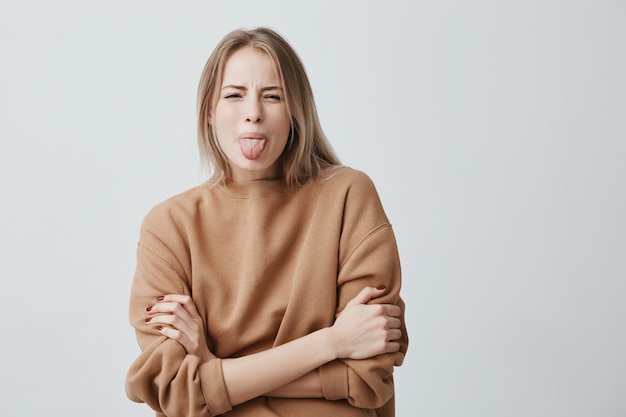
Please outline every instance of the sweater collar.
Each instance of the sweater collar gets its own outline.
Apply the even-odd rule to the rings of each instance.
[[[258,180],[239,182],[230,182],[227,184],[219,184],[215,185],[216,189],[230,196],[238,198],[248,198],[260,195],[279,195],[288,193],[293,189],[290,189],[282,178],[281,179],[265,180]]]

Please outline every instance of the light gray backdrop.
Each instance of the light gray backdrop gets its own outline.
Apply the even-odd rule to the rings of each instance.
[[[4,416],[149,416],[148,407],[127,401],[123,385],[125,371],[138,352],[126,311],[139,226],[144,215],[156,202],[201,182],[195,144],[195,90],[204,61],[218,40],[232,28],[269,25],[293,42],[308,68],[324,128],[345,163],[367,172],[375,182],[397,234],[403,265],[411,347],[404,366],[396,370],[398,415],[436,417],[477,416],[626,416],[626,7],[624,1],[311,1],[137,1],[2,1],[0,8],[0,245],[2,271],[0,303],[0,414]]]

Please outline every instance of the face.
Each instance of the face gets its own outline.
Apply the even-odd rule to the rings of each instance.
[[[244,47],[232,53],[225,63],[222,84],[219,91],[219,97],[208,122],[212,125],[220,147],[228,159],[233,181],[237,182],[281,177],[281,164],[280,157],[286,145],[290,131],[291,124],[285,101],[285,95],[273,61],[264,51],[251,47]]]

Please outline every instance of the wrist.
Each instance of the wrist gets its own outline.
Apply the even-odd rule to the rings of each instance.
[[[210,351],[208,347],[206,347],[194,355],[200,359],[200,363],[204,363],[207,362],[212,359],[216,356]]]
[[[325,362],[329,362],[338,358],[342,357],[339,347],[340,347],[339,339],[337,331],[334,327],[328,327],[319,330],[315,333],[319,334],[320,340],[319,346],[323,351]]]

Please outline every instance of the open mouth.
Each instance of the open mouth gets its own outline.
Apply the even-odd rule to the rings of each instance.
[[[240,136],[238,140],[241,151],[245,158],[250,160],[254,160],[258,158],[262,153],[267,143],[267,139],[263,135],[255,134],[245,135]]]

